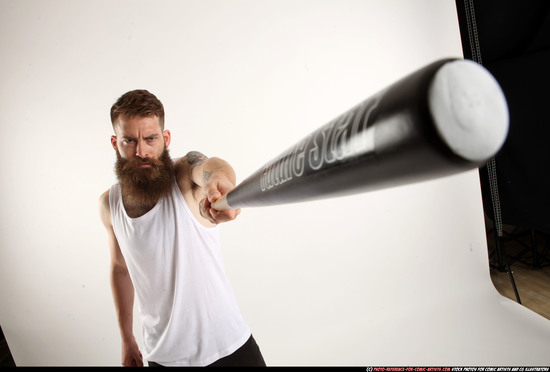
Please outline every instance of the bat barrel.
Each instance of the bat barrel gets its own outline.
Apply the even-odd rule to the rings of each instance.
[[[500,86],[487,70],[475,62],[457,59],[443,59],[430,64],[416,71],[362,102],[318,129],[260,168],[212,206],[220,210],[247,207],[276,205],[338,196],[396,186],[444,176],[479,167],[498,152],[507,137],[509,122],[507,103]]]

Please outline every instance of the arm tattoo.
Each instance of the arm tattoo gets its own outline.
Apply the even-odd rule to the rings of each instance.
[[[208,158],[206,156],[199,152],[195,151],[191,151],[186,155],[187,163],[193,167],[203,164]]]
[[[199,152],[195,151],[192,151],[187,154],[185,158],[186,158],[188,164],[191,165],[191,168],[194,168],[203,164],[208,158],[203,154]],[[204,170],[203,173],[203,179],[204,183],[208,182],[212,173],[208,171]]]
[[[203,177],[205,184],[209,180],[212,174],[212,172],[204,171],[203,172]]]

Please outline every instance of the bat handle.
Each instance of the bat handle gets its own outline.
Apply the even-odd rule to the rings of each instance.
[[[228,194],[224,195],[219,198],[213,203],[211,205],[212,208],[217,210],[220,211],[231,209],[232,209],[227,202],[227,195]]]

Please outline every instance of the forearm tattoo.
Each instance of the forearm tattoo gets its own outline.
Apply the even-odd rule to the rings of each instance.
[[[196,151],[190,151],[186,156],[187,163],[193,168],[197,166],[202,165],[208,158],[208,157],[201,153]],[[203,171],[203,179],[205,183],[208,182],[209,179],[212,173],[213,172],[205,171],[207,170]]]
[[[209,180],[212,174],[212,172],[207,171],[203,171],[203,179],[205,183]]]

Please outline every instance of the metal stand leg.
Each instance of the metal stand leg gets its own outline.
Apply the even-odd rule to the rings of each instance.
[[[496,250],[497,248],[497,252],[500,252],[500,255],[503,261],[505,269],[507,272],[513,288],[517,302],[520,304],[522,303],[517,288],[513,275],[512,271],[510,267],[508,259],[505,251],[504,246],[501,242],[501,237],[497,235],[496,241],[497,245]],[[500,266],[500,261],[499,264]]]
[[[503,247],[501,243],[502,234],[503,236],[499,195],[498,194],[498,189],[495,158],[493,157],[487,164],[488,173],[494,214],[494,223],[496,239],[496,246],[499,268],[503,262],[509,276],[515,292],[517,301],[521,303],[517,289],[509,263]],[[470,49],[472,56],[472,60],[482,65],[482,58],[477,25],[473,0],[463,0],[464,8],[468,31]]]

